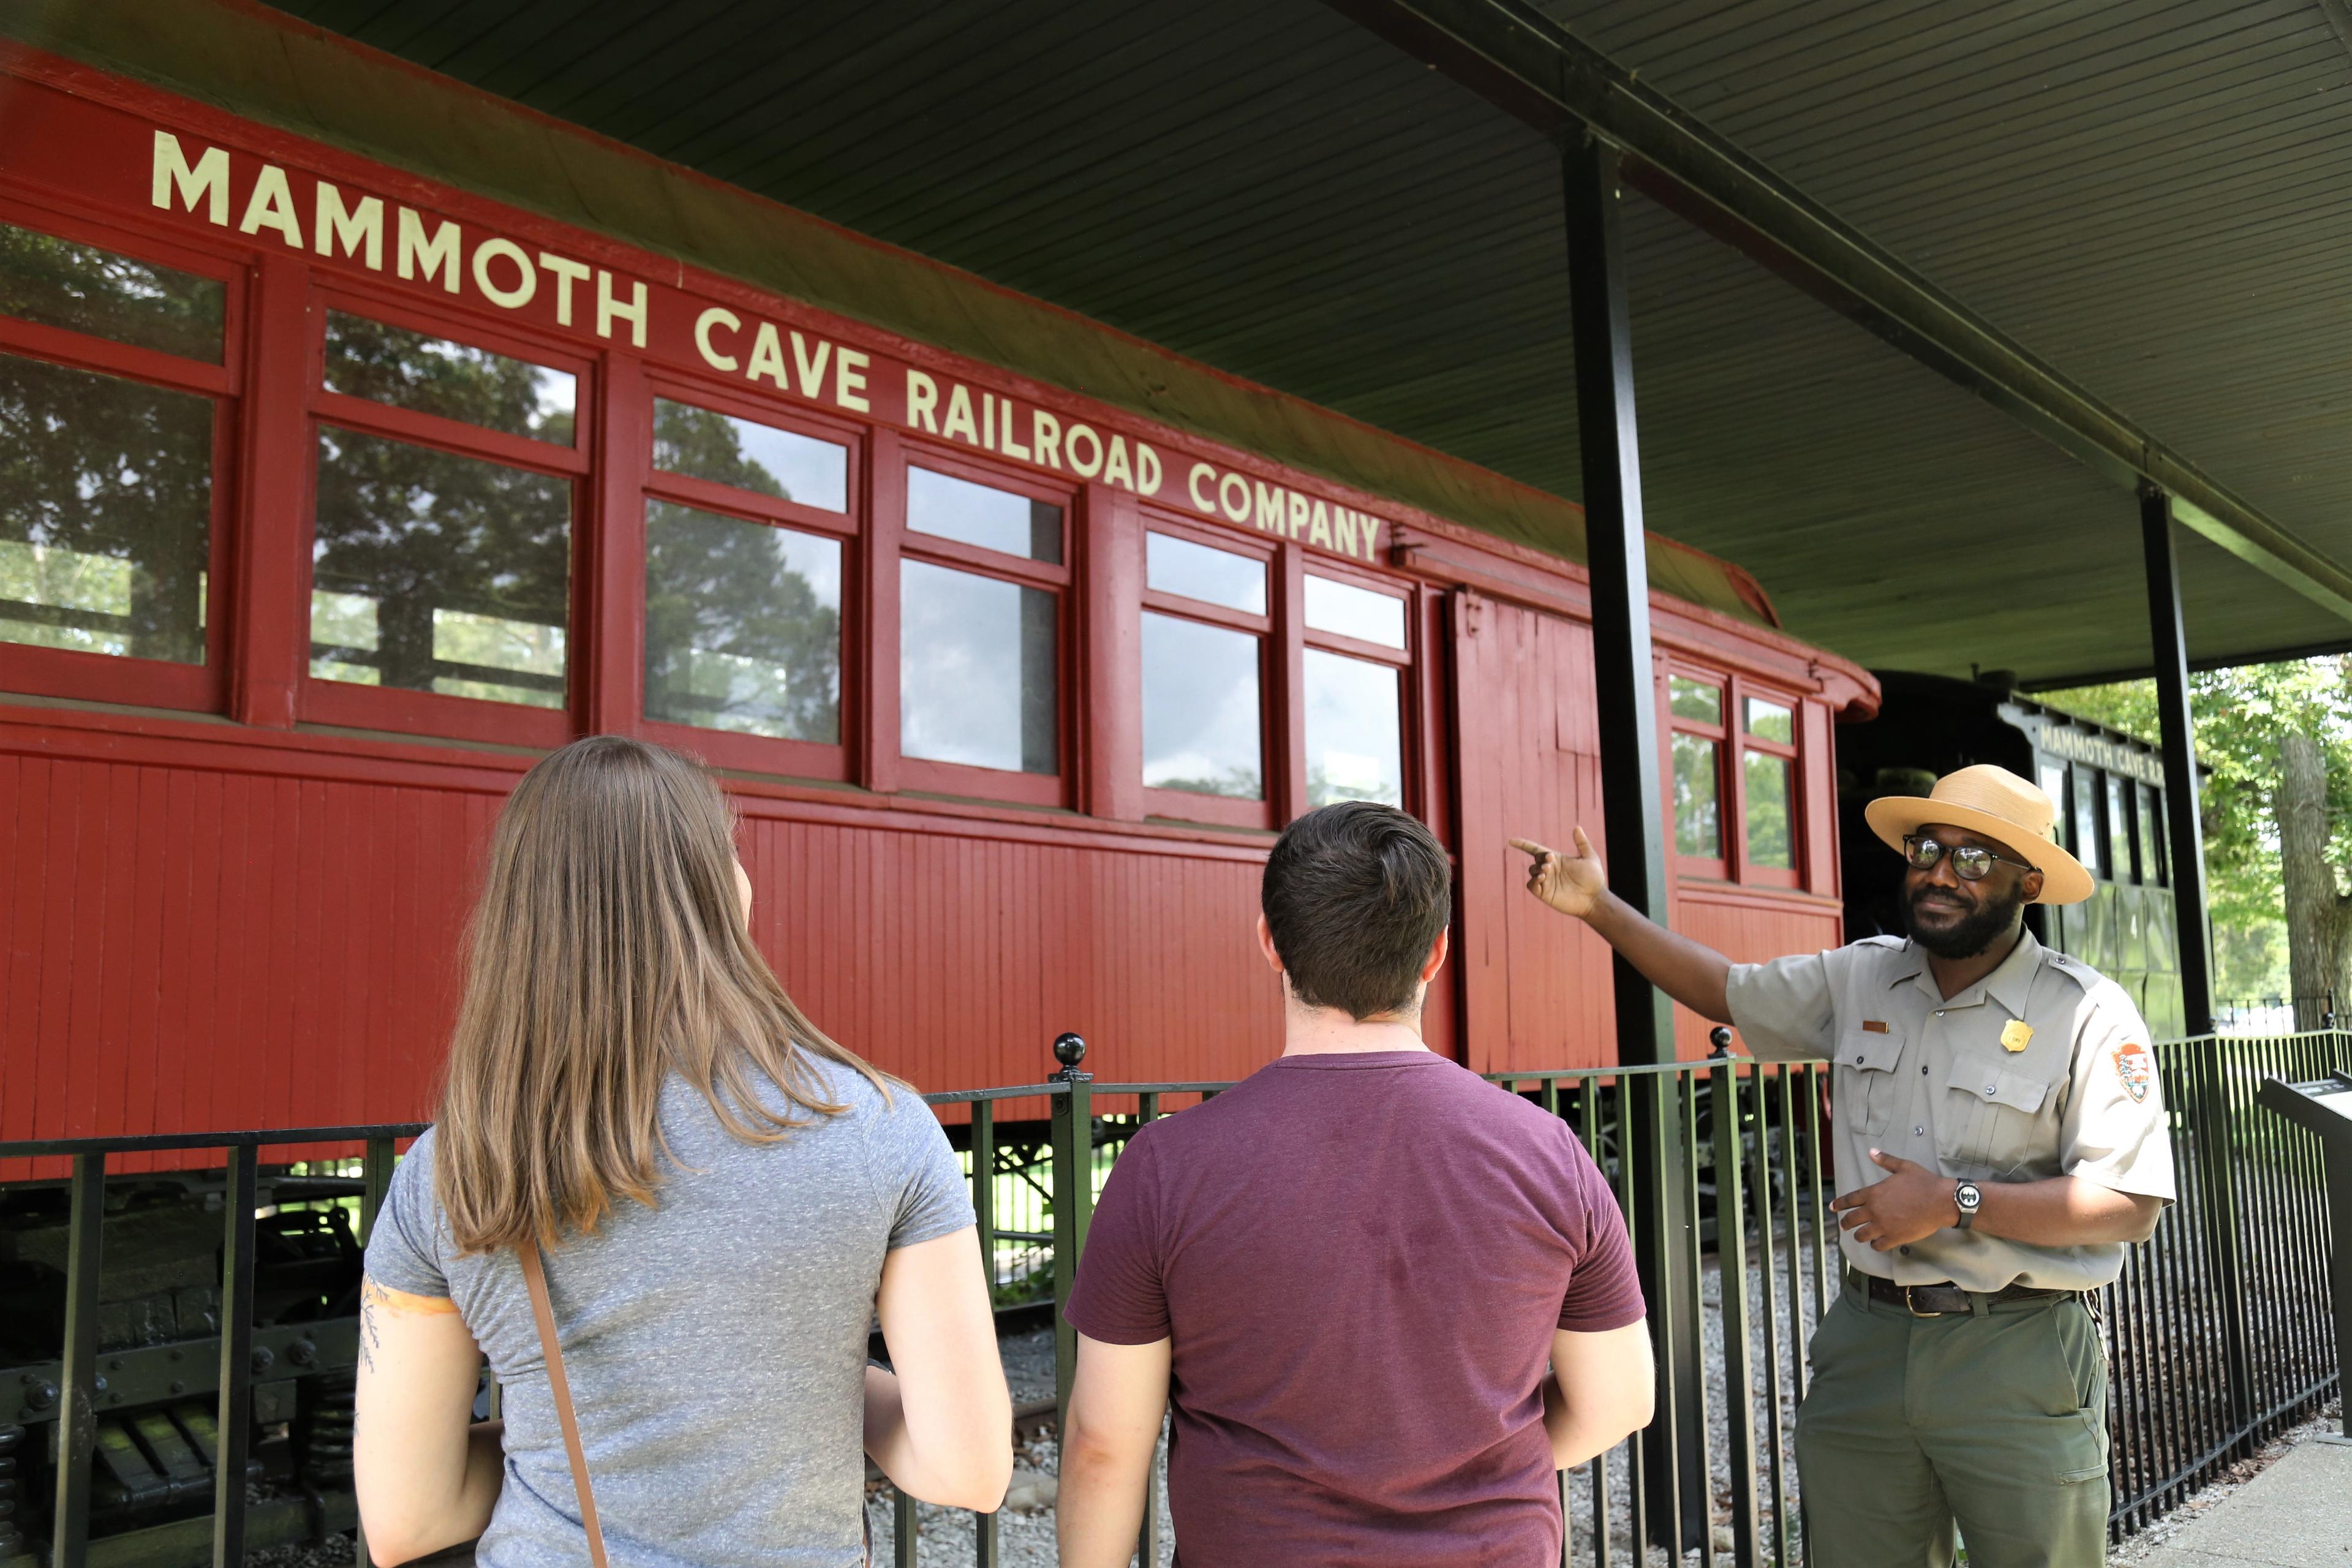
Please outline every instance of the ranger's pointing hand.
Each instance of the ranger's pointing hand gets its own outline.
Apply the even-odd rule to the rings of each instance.
[[[1559,912],[1582,919],[1599,903],[1607,888],[1605,870],[1581,827],[1572,828],[1574,849],[1566,855],[1528,839],[1511,838],[1511,846],[1533,857],[1527,885],[1528,891]]]

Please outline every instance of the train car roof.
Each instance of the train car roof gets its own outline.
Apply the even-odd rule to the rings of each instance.
[[[1556,155],[1550,140],[1341,13],[1411,22],[1413,5],[1340,4],[799,5],[753,15],[711,4],[388,5],[378,0],[195,0],[175,6],[93,0],[10,14],[16,36],[1219,438],[1574,561],[1582,555]],[[2323,7],[2246,6],[2209,14],[2130,0],[2090,21],[2063,10],[1920,22],[1916,13],[1549,0],[1527,38],[1558,24],[1706,122],[2002,331],[2101,410],[2127,409],[2205,466],[2276,548],[2182,545],[2190,652],[2207,662],[2345,645],[2352,586],[2352,449],[2337,438],[2327,337],[2297,302],[2331,278],[2352,206],[2314,196],[2352,177],[2352,125],[2325,112],[2352,68]],[[1683,599],[1879,665],[1944,669],[2000,663],[2035,681],[2127,668],[2147,657],[2135,508],[2128,492],[1991,406],[1671,214],[1635,198],[1626,212],[1649,521],[1686,548],[1653,547],[1653,581]]]

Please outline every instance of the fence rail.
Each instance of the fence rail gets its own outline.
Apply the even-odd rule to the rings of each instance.
[[[1564,1119],[1596,1161],[1636,1227],[1655,1227],[1645,1285],[1660,1344],[1706,1346],[1704,1356],[1663,1355],[1659,1418],[1648,1431],[1561,1478],[1567,1562],[1601,1567],[1653,1561],[1795,1565],[1804,1555],[1793,1438],[1811,1335],[1842,1287],[1832,1212],[1825,1064],[1774,1065],[1727,1056],[1659,1066],[1494,1075],[1494,1082]],[[2159,1051],[2181,1200],[2101,1300],[2112,1363],[2110,1426],[2116,1538],[2142,1529],[2260,1443],[2318,1408],[2336,1387],[2321,1156],[2315,1139],[2253,1104],[2263,1078],[2313,1079],[2352,1065],[2352,1036],[2335,1030],[2271,1037],[2205,1037]],[[0,1568],[89,1564],[92,1464],[104,1415],[141,1386],[111,1345],[101,1351],[99,1291],[109,1159],[118,1155],[222,1152],[221,1284],[217,1342],[173,1347],[216,1361],[209,1415],[212,1561],[239,1563],[246,1549],[355,1526],[347,1495],[289,1510],[247,1496],[255,1384],[273,1347],[310,1346],[306,1371],[333,1374],[351,1360],[315,1325],[301,1339],[255,1325],[256,1210],[301,1192],[340,1191],[362,1241],[385,1193],[396,1149],[420,1124],[0,1142],[0,1156],[68,1159],[59,1360],[1,1372],[26,1403],[12,1414],[47,1443],[16,1436],[0,1387],[0,1452],[16,1447],[15,1472],[1,1479]],[[1078,1068],[1083,1042],[1055,1042],[1062,1070],[1043,1083],[925,1096],[929,1103],[969,1107],[966,1155],[991,1286],[1001,1300],[1055,1301],[1067,1296],[1095,1199],[1127,1137],[1178,1102],[1213,1097],[1227,1083],[1097,1083]],[[996,1515],[956,1525],[898,1494],[887,1522],[893,1561],[913,1568],[924,1531],[968,1530],[971,1561],[986,1568],[1003,1561]],[[262,1173],[263,1150],[354,1148],[355,1179],[336,1189]],[[110,1563],[185,1561],[202,1542],[186,1521],[101,1539]],[[1139,1559],[1156,1568],[1164,1550],[1155,1467]],[[1074,1333],[1056,1320],[1056,1404],[1066,1402],[1075,1359]],[[1002,1103],[1048,1102],[1048,1124],[999,1125]],[[39,1475],[47,1481],[46,1509],[7,1494]],[[47,1513],[47,1551],[17,1532],[35,1511]]]

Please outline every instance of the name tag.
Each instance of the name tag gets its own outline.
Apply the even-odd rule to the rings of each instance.
[[[2000,1043],[2006,1051],[2013,1054],[2021,1052],[2027,1048],[2034,1032],[2032,1026],[2021,1021],[2012,1020],[2004,1026],[2000,1037]]]
[[[1885,1021],[1873,1020],[1865,1020],[1862,1025],[1862,1029],[1865,1032],[1885,1034],[1890,1033],[1888,1025]]]

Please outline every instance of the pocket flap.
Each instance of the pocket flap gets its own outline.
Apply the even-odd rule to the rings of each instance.
[[[1842,1035],[1837,1056],[1837,1064],[1871,1071],[1892,1071],[1897,1064],[1904,1044],[1904,1037],[1899,1035],[1855,1029],[1846,1031]]]
[[[1948,1087],[1970,1093],[1986,1101],[2005,1106],[2029,1114],[2039,1111],[2051,1088],[2047,1080],[1991,1067],[1962,1061],[1954,1065],[1948,1079]]]

